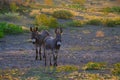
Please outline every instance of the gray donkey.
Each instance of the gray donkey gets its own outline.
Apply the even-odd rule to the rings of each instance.
[[[49,36],[49,35],[48,31],[44,30],[40,32],[38,32],[38,27],[33,27],[35,28],[30,27],[31,35],[32,43],[35,45],[36,49],[36,55],[35,60],[39,59],[38,58],[38,54],[39,52],[40,60],[42,60],[41,53],[41,47],[45,38],[48,36]]]
[[[44,54],[45,58],[44,56],[45,60],[45,67],[46,65],[46,50],[51,50],[52,52],[52,54],[51,53],[49,54],[50,66],[52,66],[51,60],[51,56],[53,55],[53,58],[54,66],[57,66],[57,62],[58,52],[60,48],[61,44],[61,33],[63,32],[62,29],[63,28],[56,28],[55,31],[56,37],[54,38],[51,36],[47,36],[44,40],[43,49],[44,47]]]

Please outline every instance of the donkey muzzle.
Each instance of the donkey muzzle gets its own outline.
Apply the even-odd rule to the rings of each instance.
[[[34,43],[36,42],[36,39],[31,39],[31,42]]]
[[[60,46],[61,46],[61,42],[57,42],[57,45]]]

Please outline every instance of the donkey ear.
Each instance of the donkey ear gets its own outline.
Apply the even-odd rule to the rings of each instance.
[[[30,27],[30,31],[33,31],[32,28],[33,27]]]
[[[35,30],[38,31],[38,27],[35,27]]]

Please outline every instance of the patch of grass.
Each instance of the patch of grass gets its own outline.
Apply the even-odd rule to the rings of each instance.
[[[57,71],[57,68],[59,68],[58,70],[61,70],[58,72],[54,72],[50,72],[50,68],[49,70],[48,67],[31,68],[29,68],[20,70],[16,69],[12,69],[0,70],[0,79],[3,80],[119,80],[120,78],[119,76],[112,75],[112,76],[108,74],[104,74],[100,75],[98,72],[97,74],[86,72],[79,72],[77,68],[76,70],[76,66],[75,69],[73,66],[69,65],[69,67],[65,65],[66,66],[58,66],[56,69],[56,71]],[[54,68],[53,66],[52,68]]]
[[[59,24],[59,26],[63,28],[67,28],[68,26],[65,24]]]
[[[82,68],[85,70],[100,70],[105,68],[106,66],[106,64],[104,63],[93,62],[89,62]]]
[[[54,11],[52,15],[53,15],[53,17],[61,19],[69,19],[73,17],[73,15],[70,11],[66,10],[57,10],[59,11]]]
[[[78,27],[82,27],[83,26],[81,21],[75,20],[74,20],[70,22],[65,23],[68,25],[66,26]]]
[[[13,3],[10,3],[10,8],[12,12],[16,12],[18,8],[15,2],[11,2]]]
[[[4,35],[3,31],[0,31],[0,38],[3,38],[4,36]]]
[[[109,12],[107,13],[111,12],[120,13],[120,6],[112,6],[114,7],[110,7],[102,8],[104,9],[101,11],[105,12]]]
[[[0,70],[0,79],[3,80],[20,80],[20,77],[18,77],[22,75],[22,71],[21,73],[18,69],[8,69],[6,70]]]
[[[83,10],[85,9],[83,5],[82,7],[80,4],[71,4],[67,6],[72,9]]]
[[[2,14],[7,13],[11,10],[6,6],[2,6],[0,10],[1,15]]]
[[[56,70],[58,72],[66,72],[73,71],[77,71],[79,68],[77,66],[71,65],[66,65],[62,66],[58,66]]]
[[[91,19],[93,20],[89,20],[85,23],[87,24],[92,25],[101,25],[102,24],[101,20],[97,19]]]
[[[49,30],[49,27],[48,26],[40,25],[41,26],[37,26],[39,27],[39,31],[44,30]]]
[[[19,26],[14,24],[7,24],[4,29],[4,33],[7,34],[19,34],[23,32],[22,27]]]
[[[112,76],[108,74],[104,74],[100,75],[99,73],[97,74],[93,74],[84,72],[80,73],[76,71],[74,72],[73,72],[62,77],[64,78],[60,80],[119,80],[120,78],[120,77],[116,76],[113,76],[112,74]]]
[[[34,22],[36,26],[41,26],[42,25],[47,26],[51,28],[54,28],[58,26],[58,24],[57,19],[52,17],[53,16],[48,17],[48,16],[44,14],[39,14],[41,15],[37,15]]]
[[[115,18],[117,19],[109,19],[103,20],[103,24],[108,27],[116,27],[116,25],[120,25],[120,18]]]
[[[1,13],[0,18],[7,20],[20,20],[21,17],[19,13],[11,12],[9,12],[7,13],[2,14]]]
[[[20,34],[20,33],[23,33],[23,30],[22,27],[19,26],[14,24],[9,24],[5,22],[2,22],[0,23],[0,29],[2,29],[0,31],[3,32],[3,34]],[[2,33],[1,33],[2,34]]]
[[[116,63],[115,65],[114,63],[114,66],[112,70],[112,73],[116,75],[120,75],[120,63]]]

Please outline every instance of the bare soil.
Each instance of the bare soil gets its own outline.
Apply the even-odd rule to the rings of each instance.
[[[89,25],[84,27],[78,28],[73,27],[69,28],[63,29],[62,41],[62,45],[58,56],[58,65],[66,65],[64,64],[76,65],[81,66],[89,62],[105,62],[110,66],[115,63],[120,62],[120,27],[111,28],[100,26],[89,26]],[[34,46],[33,44],[29,42],[30,37],[30,33],[23,33],[25,34],[17,35],[8,35],[1,39],[0,40],[0,67],[1,69],[12,68],[32,68],[42,66],[44,66],[44,58],[42,61],[38,60],[35,60],[35,51]],[[96,37],[96,33],[97,31],[101,31],[104,33],[104,37]],[[54,31],[52,28],[50,31],[51,35],[55,36],[54,35]]]

